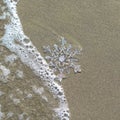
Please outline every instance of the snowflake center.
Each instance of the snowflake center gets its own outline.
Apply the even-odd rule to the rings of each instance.
[[[64,62],[65,60],[65,56],[63,55],[62,54],[59,58],[60,63],[61,62]]]

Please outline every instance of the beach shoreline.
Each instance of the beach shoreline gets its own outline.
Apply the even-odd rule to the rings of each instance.
[[[58,35],[65,37],[68,41],[70,43],[75,47],[82,46],[83,50],[83,54],[79,56],[80,60],[79,64],[81,65],[82,72],[77,74],[71,73],[73,74],[68,75],[68,78],[62,81],[63,87],[69,104],[71,115],[71,120],[119,120],[120,116],[119,114],[120,108],[119,109],[120,93],[120,82],[119,84],[120,76],[119,72],[120,70],[120,61],[119,63],[120,57],[120,36],[119,32],[120,30],[120,26],[119,22],[120,18],[119,14],[120,12],[119,1],[111,1],[113,0],[108,1],[100,0],[102,1],[88,0],[66,0],[62,1],[56,0],[55,1],[49,0],[44,1],[44,0],[35,1],[33,0],[20,0],[18,4],[18,14],[21,20],[25,34],[29,37],[33,43],[38,49],[43,56],[42,46],[50,44],[51,46],[58,41]],[[29,85],[34,82],[30,80]],[[22,88],[21,84],[19,88]],[[37,100],[39,99],[37,96]]]

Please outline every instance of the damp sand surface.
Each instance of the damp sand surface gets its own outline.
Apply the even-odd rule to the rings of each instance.
[[[119,105],[120,101],[120,54],[120,33],[119,35],[120,27],[120,0],[111,0],[107,1],[103,0],[99,1],[100,0],[66,0],[62,1],[58,0],[41,0],[37,1],[31,0],[24,0],[26,1],[21,0],[18,5],[18,12],[21,19],[25,33],[30,37],[32,41],[37,47],[42,54],[42,45],[53,44],[58,41],[57,36],[59,35],[63,36],[68,39],[66,40],[74,46],[82,46],[83,50],[83,54],[80,57],[80,64],[82,68],[82,72],[79,74],[73,74],[69,75],[67,79],[63,83],[66,95],[68,99],[69,105],[71,112],[71,120],[116,120],[120,120],[120,115],[119,113],[120,109]]]

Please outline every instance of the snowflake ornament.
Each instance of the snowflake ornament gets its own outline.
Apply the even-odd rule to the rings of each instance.
[[[81,72],[81,70],[80,65],[77,64],[78,60],[77,55],[79,55],[81,52],[81,48],[80,50],[78,49],[74,49],[71,44],[68,44],[64,37],[61,37],[60,42],[59,40],[59,44],[54,44],[52,49],[49,45],[47,46],[43,46],[44,53],[48,55],[46,56],[45,57],[45,58],[48,62],[49,66],[53,69],[53,71],[57,73],[60,80],[61,80],[67,76],[64,75],[70,73],[71,68],[73,69],[75,73]]]

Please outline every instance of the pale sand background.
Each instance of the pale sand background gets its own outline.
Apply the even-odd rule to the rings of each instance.
[[[18,7],[19,14],[26,34],[30,37],[33,42],[38,48],[41,52],[42,45],[46,45],[49,43],[57,42],[56,35],[61,35],[67,38],[69,42],[76,46],[81,44],[83,48],[83,55],[79,57],[81,58],[80,63],[82,67],[82,74],[71,75],[67,80],[63,81],[64,88],[68,99],[72,117],[71,120],[120,120],[120,33],[120,0],[21,0]]]

